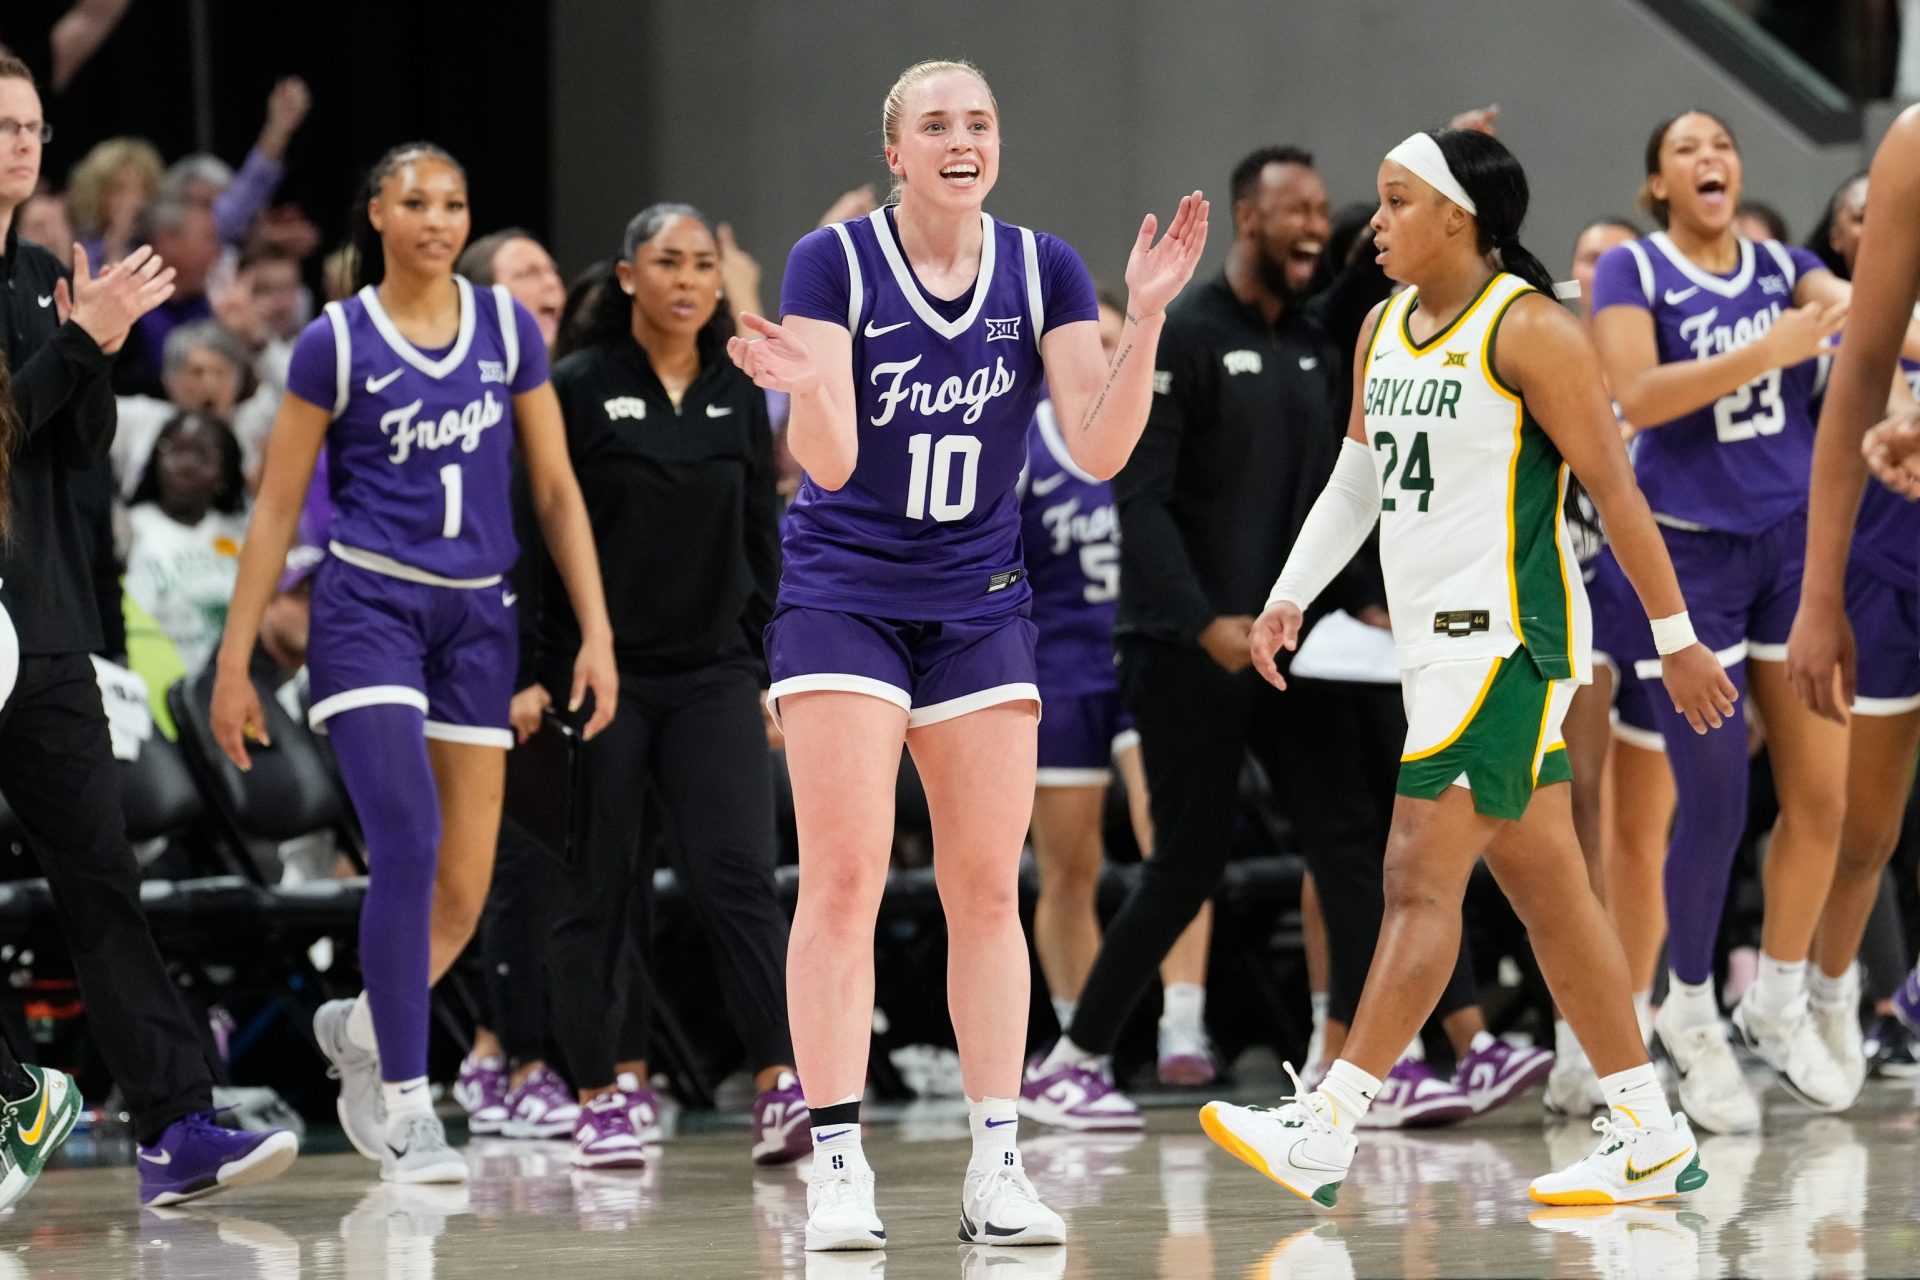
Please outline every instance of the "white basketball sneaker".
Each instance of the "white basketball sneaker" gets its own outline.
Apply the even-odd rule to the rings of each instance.
[[[877,1250],[886,1248],[886,1233],[875,1208],[873,1170],[862,1161],[848,1160],[839,1168],[825,1167],[818,1161],[807,1186],[808,1213],[805,1248],[809,1251]]]
[[[963,1186],[959,1239],[970,1244],[1011,1246],[1020,1245],[1057,1245],[1065,1242],[1066,1226],[1059,1215],[1042,1203],[1026,1174],[1018,1151],[1001,1152],[1001,1164],[980,1160],[970,1163]]]
[[[1852,1104],[1864,1079],[1864,1072],[1856,1080],[1837,1062],[1813,1024],[1808,996],[1800,994],[1779,1014],[1765,1014],[1757,1008],[1751,987],[1733,1012],[1733,1025],[1744,1043],[1772,1068],[1789,1093],[1808,1106],[1827,1112],[1842,1111]]]
[[[1735,1060],[1724,1029],[1719,1020],[1684,1024],[1670,999],[1655,1017],[1655,1032],[1672,1061],[1678,1078],[1678,1097],[1687,1117],[1716,1133],[1744,1133],[1758,1131],[1761,1112]]]
[[[1341,1133],[1333,1122],[1334,1104],[1318,1092],[1306,1093],[1290,1064],[1285,1065],[1297,1091],[1277,1108],[1240,1106],[1217,1101],[1210,1102],[1199,1112],[1204,1131],[1220,1146],[1290,1191],[1325,1208],[1333,1207],[1358,1145],[1355,1137]]]
[[[1584,1117],[1605,1107],[1605,1099],[1597,1074],[1583,1048],[1575,1041],[1570,1041],[1569,1046],[1557,1052],[1546,1082],[1543,1100],[1546,1111],[1555,1116]]]
[[[1707,1183],[1707,1174],[1700,1164],[1697,1144],[1684,1115],[1675,1115],[1669,1127],[1635,1126],[1609,1115],[1594,1118],[1593,1127],[1602,1137],[1596,1150],[1567,1168],[1535,1179],[1529,1187],[1529,1197],[1539,1203],[1553,1205],[1610,1205],[1665,1198],[1694,1192]]]
[[[1856,963],[1841,980],[1837,997],[1833,1002],[1810,1001],[1810,1013],[1815,1031],[1842,1072],[1854,1096],[1863,1088],[1870,1069],[1864,1034],[1859,1015],[1860,1003],[1860,969]]]

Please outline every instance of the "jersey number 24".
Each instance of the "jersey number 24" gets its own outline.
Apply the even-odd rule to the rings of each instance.
[[[1418,493],[1418,512],[1428,512],[1433,483],[1427,434],[1424,430],[1414,435],[1402,465],[1399,441],[1390,432],[1380,431],[1374,434],[1375,451],[1386,451],[1387,457],[1382,473],[1381,511],[1397,510],[1397,500],[1386,492],[1394,483],[1395,471],[1399,470],[1399,487],[1403,492]]]

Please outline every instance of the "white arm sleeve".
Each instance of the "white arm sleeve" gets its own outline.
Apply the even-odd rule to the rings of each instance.
[[[1267,607],[1284,600],[1306,609],[1358,552],[1378,519],[1380,507],[1379,485],[1368,446],[1348,437],[1344,441],[1333,473],[1309,513],[1269,597]]]

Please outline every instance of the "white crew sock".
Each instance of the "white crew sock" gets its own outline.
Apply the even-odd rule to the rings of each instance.
[[[1062,1034],[1042,1064],[1041,1074],[1047,1074],[1063,1066],[1078,1066],[1092,1068],[1098,1065],[1102,1056],[1083,1049],[1074,1043],[1069,1036]]]
[[[973,1144],[970,1165],[975,1167],[998,1166],[1018,1167],[1020,1160],[1017,1147],[1018,1123],[1017,1103],[1014,1099],[987,1097],[976,1100],[968,1098],[968,1115]]]
[[[1751,987],[1751,998],[1756,1011],[1771,1016],[1782,1016],[1807,990],[1807,964],[1805,960],[1794,962],[1781,961],[1762,952],[1757,975]]]
[[[1663,1007],[1675,1010],[1675,1020],[1683,1027],[1717,1022],[1720,1016],[1714,994],[1712,979],[1698,984],[1689,983],[1679,978],[1677,974],[1670,974],[1668,997]]]
[[[378,1052],[378,1043],[366,994],[363,990],[355,999],[347,1021],[346,1029],[348,1040],[357,1047],[370,1052]]]
[[[387,1118],[390,1126],[398,1119],[415,1115],[433,1115],[432,1095],[425,1076],[414,1079],[397,1082],[383,1082],[382,1089]]]
[[[1051,997],[1052,1007],[1056,1015],[1056,1020],[1063,1033],[1071,1026],[1072,1020],[1077,1004],[1076,1000],[1057,997]]]
[[[1160,1024],[1197,1033],[1204,1027],[1205,1001],[1205,988],[1199,984],[1177,983],[1164,987],[1163,1008]]]
[[[859,1170],[869,1168],[862,1146],[862,1128],[857,1119],[847,1121],[819,1123],[820,1112],[859,1103],[859,1094],[854,1094],[842,1099],[828,1107],[814,1110],[815,1121],[810,1127],[814,1150],[812,1176],[816,1178],[831,1176],[849,1169]]]
[[[1667,1129],[1672,1127],[1672,1112],[1651,1063],[1644,1064],[1600,1078],[1603,1095],[1613,1111],[1624,1113],[1630,1122],[1641,1128]]]
[[[1381,1085],[1379,1080],[1343,1058],[1335,1061],[1316,1092],[1333,1104],[1332,1122],[1343,1135],[1352,1135],[1360,1118],[1366,1113]]]
[[[1807,977],[1808,993],[1813,1004],[1825,1008],[1834,1008],[1851,1002],[1858,1003],[1859,994],[1855,968],[1851,965],[1838,976],[1828,976],[1817,967],[1809,966]]]

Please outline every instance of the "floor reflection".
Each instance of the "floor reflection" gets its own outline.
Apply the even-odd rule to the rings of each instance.
[[[810,1280],[933,1277],[991,1280],[1234,1276],[1257,1280],[1343,1280],[1366,1276],[1756,1277],[1908,1275],[1920,1265],[1920,1133],[1913,1085],[1875,1085],[1855,1112],[1836,1118],[1773,1105],[1764,1136],[1702,1136],[1707,1187],[1682,1204],[1548,1209],[1526,1200],[1528,1178],[1589,1151],[1596,1137],[1584,1124],[1538,1125],[1527,1101],[1454,1131],[1368,1134],[1335,1211],[1320,1215],[1227,1157],[1194,1130],[1188,1109],[1154,1110],[1147,1134],[1092,1136],[1034,1133],[1025,1145],[1031,1177],[1070,1223],[1071,1246],[1026,1250],[965,1247],[955,1240],[955,1200],[967,1153],[963,1110],[920,1104],[901,1127],[878,1121],[868,1131],[892,1248],[879,1254],[807,1255],[801,1247],[807,1193],[801,1169],[752,1169],[735,1131],[693,1119],[639,1171],[574,1170],[565,1144],[478,1140],[466,1148],[473,1180],[464,1188],[380,1185],[371,1165],[353,1154],[308,1154],[285,1179],[197,1207],[141,1212],[133,1207],[134,1173],[110,1151],[55,1170],[15,1212],[0,1215],[0,1280],[135,1277],[141,1280],[326,1277],[426,1280],[525,1271],[560,1280],[612,1272],[669,1278],[760,1276]]]

